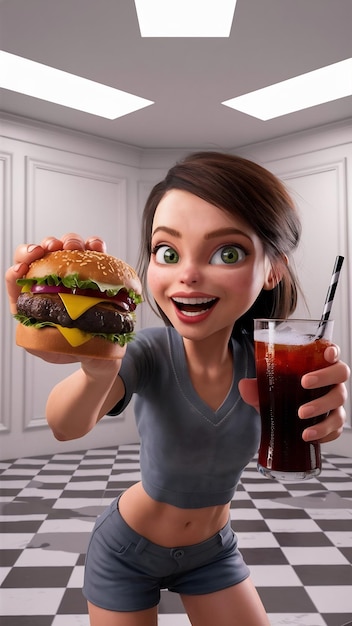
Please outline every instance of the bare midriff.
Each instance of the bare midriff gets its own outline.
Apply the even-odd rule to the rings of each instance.
[[[150,541],[164,547],[172,547],[192,545],[209,539],[225,526],[229,516],[229,504],[193,509],[183,509],[166,503],[155,501],[145,491],[140,481],[131,487],[119,499],[119,511],[126,523],[135,531]]]

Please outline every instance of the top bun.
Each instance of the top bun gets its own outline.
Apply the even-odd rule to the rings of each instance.
[[[134,269],[125,262],[110,255],[104,253],[88,250],[62,250],[48,253],[43,257],[35,261],[31,264],[25,278],[43,278],[49,275],[54,274],[62,278],[72,274],[78,274],[82,280],[90,280],[104,283],[108,286],[117,285],[124,285],[127,290],[133,289],[135,293],[140,295],[142,291],[141,283]]]

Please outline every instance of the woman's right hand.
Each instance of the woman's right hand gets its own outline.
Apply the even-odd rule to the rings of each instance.
[[[14,256],[14,264],[6,272],[5,277],[8,295],[10,310],[13,316],[17,313],[17,300],[21,291],[21,287],[17,284],[17,280],[25,276],[32,262],[42,257],[47,253],[65,249],[70,250],[76,249],[85,250],[93,250],[102,252],[106,252],[106,243],[100,238],[94,236],[85,241],[81,236],[75,233],[67,233],[60,239],[53,237],[47,237],[39,244],[22,244],[17,247]],[[76,362],[80,359],[72,355],[59,354],[39,352],[30,352],[49,362],[54,363],[71,363]],[[123,355],[124,351],[121,347],[121,359]]]

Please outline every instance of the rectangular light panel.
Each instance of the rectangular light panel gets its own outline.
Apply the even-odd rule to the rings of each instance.
[[[344,60],[272,85],[222,102],[222,104],[256,118],[263,120],[271,119],[352,95],[352,58]]]
[[[153,104],[153,102],[117,89],[45,65],[4,51],[0,51],[0,87],[9,90],[102,117],[112,120]]]
[[[140,31],[142,37],[229,37],[237,0],[135,0],[136,8]]]

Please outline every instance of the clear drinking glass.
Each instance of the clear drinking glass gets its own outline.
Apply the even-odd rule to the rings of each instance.
[[[281,480],[305,480],[318,475],[321,470],[321,454],[319,442],[306,442],[301,438],[304,429],[324,419],[324,415],[314,418],[301,420],[298,416],[298,410],[301,405],[324,394],[324,389],[307,390],[302,387],[301,378],[306,373],[326,367],[330,364],[324,359],[324,351],[332,342],[333,320],[325,322],[323,337],[317,335],[320,320],[304,320],[256,319],[254,323],[254,335],[256,364],[262,429],[258,460],[258,470],[266,476]]]

